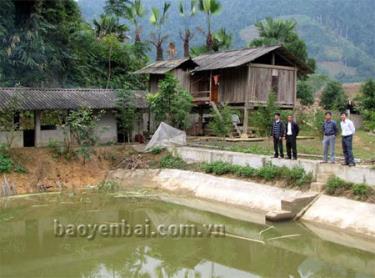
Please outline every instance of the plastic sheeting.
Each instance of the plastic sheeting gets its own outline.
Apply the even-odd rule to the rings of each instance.
[[[162,122],[152,137],[150,141],[147,145],[145,149],[147,151],[149,151],[156,147],[164,148],[174,146],[181,146],[186,145],[186,134],[185,132],[175,128],[163,122]]]

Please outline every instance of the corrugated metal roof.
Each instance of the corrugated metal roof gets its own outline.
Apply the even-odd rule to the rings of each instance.
[[[192,59],[189,58],[186,58],[182,59],[178,59],[162,61],[159,61],[147,66],[142,69],[135,72],[133,73],[138,74],[165,74],[170,71],[177,68],[182,65],[182,64]]]
[[[96,89],[84,89],[80,88],[76,89],[52,88],[28,88],[19,87],[15,88],[0,88],[0,109],[5,109],[14,99],[20,110],[56,110],[77,109],[82,107],[86,107],[96,109],[109,109],[116,108],[116,104],[117,94],[116,90]],[[145,91],[135,91],[136,100],[135,100],[137,108],[146,108],[147,104],[145,98]]]
[[[244,65],[276,49],[280,48],[280,46],[272,46],[274,47],[269,47],[251,48],[236,50],[207,54],[201,55],[193,59],[200,66],[193,70],[195,71],[200,71],[213,70],[227,68],[232,68]]]
[[[220,52],[200,55],[191,60],[198,66],[193,69],[193,71],[197,72],[239,67],[247,64],[262,56],[274,51],[276,51],[298,67],[301,72],[308,73],[312,73],[312,71],[306,64],[302,62],[282,46],[271,46],[269,47],[247,48],[243,49]],[[164,74],[180,66],[184,63],[189,61],[191,59],[178,59],[174,60],[171,60],[156,62],[136,72],[138,74]]]

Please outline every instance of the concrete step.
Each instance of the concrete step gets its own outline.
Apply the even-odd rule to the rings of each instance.
[[[275,222],[288,221],[292,220],[296,215],[296,214],[290,211],[280,210],[276,210],[278,211],[271,211],[267,213],[265,217],[267,222],[268,221]]]
[[[311,202],[312,202],[317,195],[317,193],[313,192],[309,192],[311,193],[308,193],[303,196],[286,198],[281,200],[281,209],[284,211],[289,211],[295,214],[297,214],[303,209]]]
[[[325,184],[327,183],[323,182],[325,183],[321,182],[313,182],[315,183],[311,183],[310,188],[311,191],[316,192],[320,192],[324,191],[325,187]]]

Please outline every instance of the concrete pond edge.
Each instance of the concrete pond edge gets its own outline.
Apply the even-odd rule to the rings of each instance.
[[[276,215],[280,218],[272,220],[293,219],[301,210],[305,209],[300,221],[322,225],[328,228],[339,230],[375,239],[375,205],[373,204],[320,194],[313,192],[304,192],[251,182],[214,176],[208,174],[174,169],[144,169],[132,170],[118,169],[109,172],[107,179],[118,182],[121,187],[146,187],[165,190],[178,194],[187,194],[195,198],[213,201],[269,215]],[[285,214],[292,214],[284,219]]]

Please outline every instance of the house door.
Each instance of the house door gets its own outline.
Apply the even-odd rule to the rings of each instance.
[[[26,147],[34,147],[35,145],[35,130],[23,130],[23,146]]]
[[[211,80],[211,87],[210,100],[215,103],[218,103],[219,99],[219,95],[218,97],[219,91],[219,84],[217,80],[215,80],[215,77],[212,77]]]

